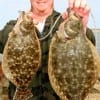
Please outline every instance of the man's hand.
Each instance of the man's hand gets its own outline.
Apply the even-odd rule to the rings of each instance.
[[[82,21],[84,29],[85,33],[86,31],[86,29],[89,16],[90,12],[90,8],[89,5],[88,5],[86,0],[68,0],[69,7],[72,11],[77,13],[83,18]],[[68,17],[68,12],[65,12],[62,17],[65,19]]]

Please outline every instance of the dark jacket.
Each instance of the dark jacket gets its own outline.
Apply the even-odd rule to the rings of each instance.
[[[41,41],[42,58],[42,63],[40,69],[38,71],[36,76],[33,80],[30,86],[30,88],[34,96],[31,100],[54,100],[55,97],[57,99],[55,100],[59,100],[59,98],[55,93],[52,88],[49,82],[48,74],[47,72],[48,58],[49,48],[50,42],[52,38],[52,37],[56,31],[57,31],[60,24],[63,20],[61,17],[60,19],[57,23],[52,31],[52,35],[51,33],[46,39],[42,40]],[[3,30],[1,30],[0,35],[0,52],[3,53],[3,50],[6,42],[8,38],[8,34],[12,29],[16,23],[17,22],[13,20],[9,22],[8,22],[6,26],[5,26]],[[61,14],[55,11],[47,18],[47,19],[45,23],[45,26],[42,34],[39,34],[38,32],[38,37],[41,38],[48,34],[55,21],[58,17]],[[95,45],[95,38],[92,31],[89,29],[88,28],[86,34],[90,41]],[[9,99],[12,100],[12,98],[14,94],[16,88],[10,81],[9,90]],[[46,92],[47,96],[43,94],[45,94]],[[47,98],[49,99],[46,99]]]

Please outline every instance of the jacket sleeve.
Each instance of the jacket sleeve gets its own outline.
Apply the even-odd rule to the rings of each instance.
[[[0,53],[2,54],[6,43],[8,38],[8,34],[12,31],[13,28],[16,23],[16,21],[14,20],[12,20],[8,22],[0,32]],[[10,100],[14,100],[12,99],[16,88],[10,81],[9,83],[8,92],[8,96]]]
[[[5,45],[8,38],[9,31],[10,32],[11,32],[16,22],[15,20],[12,20],[8,22],[0,32],[0,53],[3,53],[3,50]]]
[[[91,29],[87,28],[87,33],[86,31],[87,38],[91,41],[94,46],[96,46],[96,41],[93,31]]]
[[[3,51],[3,47],[2,38],[2,31],[0,31],[0,51],[1,55]]]

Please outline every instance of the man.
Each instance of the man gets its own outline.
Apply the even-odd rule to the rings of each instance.
[[[27,14],[31,17],[33,18],[33,22],[34,22],[36,26],[39,31],[38,37],[42,40],[40,40],[42,53],[42,62],[40,68],[37,73],[35,78],[33,80],[30,86],[30,88],[33,94],[33,98],[32,96],[31,100],[59,100],[59,98],[54,91],[51,86],[49,81],[47,69],[48,67],[48,57],[50,41],[51,41],[52,37],[57,30],[61,22],[68,17],[68,11],[64,12],[53,29],[51,33],[53,34],[51,35],[50,35],[46,38],[42,39],[44,37],[48,34],[57,18],[59,17],[60,13],[56,12],[54,9],[54,0],[30,0],[31,5],[31,9]],[[87,24],[90,11],[90,8],[87,4],[86,0],[68,0],[69,5],[68,9],[69,8],[73,11],[79,14],[83,18],[82,23],[83,21],[84,30],[87,36],[94,45],[95,45],[95,38],[91,30],[87,28]],[[16,23],[19,24],[20,22],[20,18],[19,16],[18,21],[11,21],[7,24],[1,32],[0,37],[0,52],[3,53],[3,50],[8,37],[8,34],[13,28]],[[10,82],[9,89],[9,99],[12,100],[15,92],[16,87],[11,83]]]

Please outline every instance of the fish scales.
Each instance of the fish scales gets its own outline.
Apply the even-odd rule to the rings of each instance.
[[[31,94],[28,89],[28,92],[27,89],[32,81],[32,80],[36,73],[40,65],[41,61],[41,52],[39,40],[36,33],[34,24],[33,23],[32,19],[27,16],[26,13],[23,13],[22,16],[22,20],[18,26],[15,26],[15,27],[11,33],[10,32],[8,40],[4,49],[2,65],[2,68],[5,75],[12,83],[16,85],[17,89],[14,98],[14,100],[29,100],[27,99],[30,94]],[[16,93],[19,92],[21,93]],[[22,98],[21,96],[22,94]]]
[[[83,30],[81,20],[79,16],[75,14],[71,13],[70,14],[67,21],[65,21],[61,24],[57,33],[53,38],[50,45],[50,51],[49,56],[48,69],[49,77],[51,84],[53,88],[60,98],[62,100],[85,100],[86,97],[95,83],[98,77],[98,68],[100,71],[100,58],[97,52],[95,47],[93,45],[87,38],[83,32]],[[69,37],[66,36],[68,35]]]

